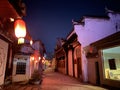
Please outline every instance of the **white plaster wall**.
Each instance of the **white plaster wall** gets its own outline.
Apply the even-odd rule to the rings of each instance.
[[[90,62],[89,60],[88,65],[88,81],[93,84],[96,84],[96,75],[95,66],[95,62]],[[91,59],[91,61],[94,61],[94,59]]]
[[[32,59],[32,55],[30,58],[30,79],[32,75],[32,74],[34,71],[34,60]]]
[[[29,80],[30,76],[30,57],[29,56],[19,55],[15,55],[13,63],[13,71],[12,78],[13,82],[23,81],[28,80]],[[26,64],[26,73],[24,74],[16,74],[16,68],[17,62],[25,62]],[[19,61],[18,59],[19,57]],[[27,60],[24,60],[25,59]]]
[[[87,74],[88,76],[87,67],[87,59],[85,55],[85,52],[82,46],[81,47],[81,56],[82,54],[81,58],[82,56],[81,62],[82,60],[82,71],[83,81],[86,82],[88,81],[88,77]]]
[[[118,13],[108,13],[109,18],[110,16],[110,21],[114,23],[118,22],[119,21],[120,21],[120,14]],[[119,23],[120,23],[120,22],[119,22]]]
[[[81,54],[82,52],[82,70],[84,78],[84,81],[87,81],[88,77],[87,76],[87,57],[86,59],[84,48],[90,44],[101,39],[106,37],[112,34],[117,32],[115,25],[117,24],[115,23],[119,21],[117,20],[120,20],[120,15],[115,16],[115,15],[110,14],[110,19],[105,19],[89,18],[85,18],[84,21],[84,25],[74,25],[74,29],[76,33],[78,36],[78,40],[80,43],[82,48],[81,52],[82,50]],[[117,19],[118,17],[119,19]]]
[[[43,56],[44,56],[44,48],[41,41],[35,41],[32,46],[35,50],[39,51],[40,55]]]
[[[91,43],[101,39],[112,34],[116,32],[115,28],[110,21],[106,20],[102,20],[94,19],[93,20],[88,18],[89,19],[85,19],[85,25],[84,26],[82,25],[76,25],[74,26],[77,36],[78,34],[78,39],[80,43],[81,43],[83,47],[87,46]]]
[[[32,44],[32,47],[36,50],[40,50],[40,45],[39,41],[36,41],[36,42]]]
[[[80,43],[81,43],[83,47],[87,46],[91,43],[101,39],[110,35],[119,31],[120,31],[120,30],[117,30],[116,29],[116,24],[117,24],[119,29],[120,29],[120,14],[118,13],[108,13],[108,15],[109,19],[102,18],[98,19],[100,18],[85,17],[84,20],[84,25],[74,25],[74,29],[79,38],[78,39]]]

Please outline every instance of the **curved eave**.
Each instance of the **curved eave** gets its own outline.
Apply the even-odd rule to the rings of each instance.
[[[19,17],[18,13],[16,11],[13,7],[8,1],[9,0],[0,0],[0,17],[3,18],[15,18]]]

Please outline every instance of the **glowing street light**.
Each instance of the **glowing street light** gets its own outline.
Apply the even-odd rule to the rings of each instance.
[[[34,44],[33,43],[33,40],[30,40],[30,45]]]
[[[39,57],[39,62],[41,59],[41,57]]]

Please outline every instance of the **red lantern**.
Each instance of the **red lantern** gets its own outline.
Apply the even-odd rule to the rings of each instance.
[[[18,39],[18,43],[24,43],[24,38],[26,35],[26,27],[25,22],[21,19],[17,19],[14,23],[15,34]],[[21,42],[21,40],[22,40],[22,41]]]
[[[93,47],[91,45],[89,51],[91,53],[93,53]]]

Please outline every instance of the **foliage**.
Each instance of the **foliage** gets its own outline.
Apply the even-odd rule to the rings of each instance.
[[[33,81],[37,81],[42,79],[41,72],[40,74],[39,70],[34,70],[33,74],[32,74],[31,78]]]

